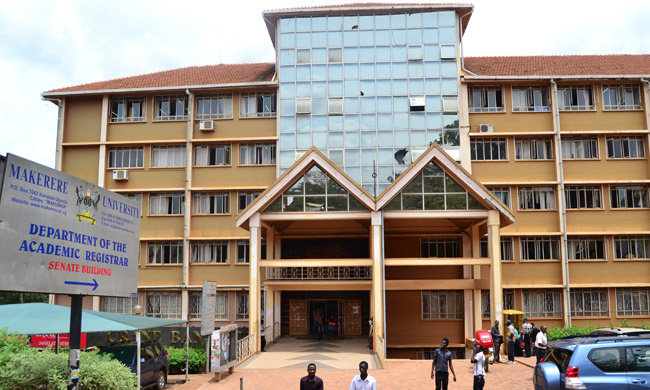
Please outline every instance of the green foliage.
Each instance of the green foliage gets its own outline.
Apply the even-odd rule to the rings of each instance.
[[[601,324],[593,325],[589,324],[584,326],[560,327],[550,328],[547,331],[547,337],[548,341],[559,339],[569,336],[585,335],[596,329],[608,327],[609,328],[628,328],[632,327],[650,329],[650,324],[641,323],[641,325],[636,325],[630,324],[626,318],[624,318],[616,325],[610,322],[609,324],[605,325]]]
[[[184,373],[186,361],[186,348],[164,347],[168,352],[170,371],[171,374],[179,374]],[[207,358],[205,349],[197,348],[189,348],[189,354],[188,365],[190,374],[200,373],[204,371]]]
[[[32,303],[48,303],[49,299],[48,294],[25,293],[9,292],[0,292],[0,305],[9,304]]]

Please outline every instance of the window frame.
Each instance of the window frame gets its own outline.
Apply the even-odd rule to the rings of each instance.
[[[107,163],[109,169],[119,169],[140,168],[144,168],[144,162],[143,158],[144,154],[144,146],[136,146],[134,147],[110,147],[108,153],[108,165]],[[121,155],[121,165],[117,165],[118,156]],[[124,164],[126,155],[128,155],[128,159],[127,164]],[[135,165],[130,165],[132,164],[131,160],[135,158]],[[135,156],[132,155],[135,153]]]
[[[275,142],[270,142],[266,143],[239,143],[239,166],[245,166],[275,165],[277,162],[277,147]],[[257,162],[259,157],[261,158],[261,162]],[[254,162],[245,161],[252,159]],[[266,157],[268,157],[268,161],[264,161]],[[246,152],[242,151],[246,148]],[[252,148],[252,152],[248,150]],[[266,148],[269,148],[267,153]]]
[[[176,216],[183,215],[185,211],[185,202],[184,193],[180,192],[172,192],[168,193],[149,193],[149,216]],[[164,207],[168,212],[161,212]],[[153,210],[155,206],[158,210]],[[174,203],[178,202],[178,205]],[[171,207],[171,213],[169,211]],[[176,211],[177,206],[179,207]]]
[[[195,120],[208,120],[229,119],[233,119],[233,93],[219,93],[215,94],[204,94],[196,96],[196,107]],[[216,108],[216,112],[212,111]]]
[[[109,108],[110,106],[109,119],[109,123],[123,123],[146,122],[147,111],[146,110],[146,96],[115,96],[110,98]],[[129,111],[134,110],[133,105],[135,102],[139,103],[139,115],[134,115],[135,112],[128,116]],[[121,109],[120,105],[125,105]]]
[[[145,313],[147,317],[158,318],[163,318],[180,319],[182,314],[182,297],[180,292],[170,291],[147,291],[145,299],[146,303],[146,309]],[[158,310],[152,313],[151,306],[158,306]],[[163,298],[167,298],[167,304],[163,304]],[[156,297],[158,301],[157,305],[151,302],[155,300]],[[172,310],[163,311],[163,307],[165,307]],[[171,302],[173,296],[175,301],[176,302]]]
[[[650,288],[640,287],[634,287],[632,288],[615,288],[616,300],[616,317],[627,317],[650,316]],[[625,300],[624,293],[629,293],[629,298],[630,302],[629,309],[620,306],[625,306],[625,302],[620,302],[620,299]],[[636,297],[639,302],[635,305],[633,301]],[[642,295],[646,296],[642,299]],[[645,305],[642,307],[643,302]],[[623,305],[619,304],[623,303]]]
[[[607,260],[607,241],[604,236],[579,236],[568,236],[566,247],[567,254],[566,254],[568,261],[603,261]],[[591,257],[590,253],[592,250],[590,247],[593,242],[595,246],[593,249],[596,253],[596,257]],[[587,252],[587,257],[582,256],[582,257],[575,256],[576,253],[584,253]],[[574,251],[572,247],[576,245],[586,249],[577,248]],[[599,258],[598,254],[602,255]]]
[[[421,316],[421,320],[436,320],[440,319],[447,320],[451,319],[460,320],[464,319],[464,295],[463,290],[421,290],[421,302],[420,306]],[[425,310],[425,296],[428,295],[429,303],[428,310]],[[440,304],[437,305],[432,302],[435,295],[439,304],[442,301],[444,295],[444,304]],[[446,306],[443,314],[443,305]],[[453,303],[452,301],[451,297],[453,297]],[[436,312],[436,308],[439,310]]]
[[[641,136],[606,136],[606,154],[608,160],[645,159],[646,157],[646,148],[645,137]],[[615,144],[620,143],[619,150],[618,151]],[[632,150],[635,150],[636,155],[632,155]],[[620,156],[616,156],[617,152],[620,152]]]
[[[603,111],[642,110],[641,99],[641,89],[639,84],[624,83],[622,84],[602,84],[602,101]],[[628,92],[623,90],[627,88],[633,88],[632,97],[635,101],[631,104],[622,104],[618,102],[628,103],[625,102]],[[616,99],[616,103],[611,105],[611,95],[607,93],[613,88]]]
[[[562,155],[562,159],[569,160],[596,160],[600,159],[599,147],[600,147],[598,136],[591,136],[587,137],[571,137],[562,139],[560,145]],[[585,156],[585,145],[588,145],[589,153],[588,157]],[[570,151],[575,157],[569,156]],[[578,154],[582,154],[582,156],[577,156]],[[571,150],[567,150],[570,146]]]
[[[567,210],[603,210],[603,191],[602,186],[574,185],[567,185],[564,190],[565,196],[565,205]],[[591,202],[594,207],[588,207],[589,201],[589,193],[591,193]],[[576,207],[573,207],[574,199],[576,203]],[[596,197],[598,205],[595,203]],[[597,193],[597,197],[593,195]],[[582,204],[586,205],[583,208]],[[575,196],[575,199],[571,198]],[[575,193],[575,195],[571,194]]]
[[[188,99],[187,95],[160,95],[154,97],[154,121],[185,121],[189,119],[189,110]],[[167,101],[169,114],[173,111],[175,115],[160,115],[162,108],[160,105]],[[183,98],[182,109],[185,114],[177,114],[179,99]],[[173,110],[171,102],[174,99],[176,104],[175,103]]]
[[[626,261],[627,260],[650,259],[650,235],[616,235],[612,237],[613,245],[613,252],[614,260]],[[620,246],[625,243],[625,247]],[[645,253],[640,253],[642,251]]]
[[[523,311],[527,313],[528,318],[560,318],[563,316],[562,297],[562,291],[556,291],[528,290],[523,290],[522,299],[522,303]],[[538,301],[540,296],[542,296],[542,307],[537,311],[533,311],[529,306],[531,297],[536,294]],[[548,310],[546,306],[546,300],[548,295],[552,296],[553,301],[552,310]],[[556,309],[559,308],[559,313]]]
[[[237,251],[236,264],[250,264],[250,240],[237,240]]]
[[[650,186],[643,184],[636,185],[609,185],[610,208],[613,210],[636,209],[645,209],[650,208]],[[641,201],[640,205],[637,201]]]
[[[147,265],[183,265],[184,248],[183,241],[152,241],[147,243]],[[168,259],[162,258],[166,255],[170,255]],[[158,247],[154,249],[154,253],[152,253],[152,247]],[[160,258],[152,260],[152,256]],[[177,255],[173,255],[174,251]]]
[[[190,264],[229,264],[229,251],[230,249],[228,240],[212,240],[210,241],[195,241],[190,243]]]
[[[609,293],[607,288],[571,288],[569,298],[570,315],[573,317],[609,317],[610,310],[609,309]],[[589,305],[592,310],[586,310],[584,307],[587,305],[584,303],[587,296],[591,300],[594,298],[594,294],[597,294],[598,303],[598,310],[593,310],[593,301],[590,301]],[[577,296],[581,297],[583,303],[583,307],[580,311],[576,310]],[[606,309],[602,309],[604,303]]]
[[[507,138],[503,137],[482,137],[478,138],[470,138],[470,147],[471,161],[509,161],[508,150],[508,145]],[[498,157],[493,159],[495,143],[496,143]],[[479,156],[478,149],[480,143],[482,151],[481,156],[484,158],[478,158]],[[488,150],[491,158],[487,158],[487,152]]]
[[[548,85],[534,85],[516,86],[512,85],[511,88],[512,112],[543,112],[550,113],[550,91]],[[539,97],[541,105],[537,105],[537,98],[536,94],[539,90],[540,96]],[[517,92],[525,92],[525,99],[522,99],[523,96],[518,96]],[[525,100],[524,105],[520,104]],[[527,104],[531,102],[534,104]]]
[[[518,206],[518,211],[538,211],[557,210],[557,203],[555,187],[553,186],[517,186]]]
[[[258,91],[256,92],[242,92],[240,95],[240,118],[244,118],[248,119],[253,118],[270,118],[277,117],[277,92],[273,91]],[[251,109],[251,104],[248,100],[253,98],[254,111],[244,112],[244,108]],[[270,103],[269,107],[269,111],[266,110],[265,101],[268,97]],[[260,106],[262,110],[260,113]]]
[[[511,196],[510,187],[508,186],[491,186],[493,187],[488,187],[488,191],[489,190],[500,200],[508,207],[510,208],[511,206]],[[506,197],[504,202],[503,192],[504,193],[506,193]]]
[[[558,85],[558,107],[559,111],[595,111],[596,108],[593,91],[593,85],[587,84],[582,84],[580,85]],[[579,97],[578,91],[582,91],[583,97],[591,103],[589,104],[575,104]],[[569,104],[561,104],[564,100],[563,92],[568,90]]]
[[[560,244],[558,238],[555,236],[523,236],[519,238],[520,248],[520,256],[519,260],[522,262],[545,261],[560,261]],[[534,257],[530,257],[527,250],[532,248],[525,248],[530,244],[534,245]],[[545,256],[547,251],[549,252],[549,257]],[[548,243],[548,248],[546,248],[546,243]]]
[[[420,237],[420,257],[425,258],[463,258],[463,252],[462,237],[458,236],[435,236],[431,237]],[[439,252],[444,252],[442,256],[438,256]],[[435,251],[434,255],[431,254]]]
[[[515,138],[514,142],[515,144],[515,161],[550,161],[554,159],[554,148],[552,139],[548,138]],[[544,144],[544,148],[540,150],[537,144],[543,142]],[[543,150],[544,155],[543,158],[539,158],[540,153],[538,153]],[[526,157],[527,154],[530,157]]]
[[[118,297],[100,296],[100,306],[99,311],[120,314],[133,315],[133,307],[139,304],[138,297]]]
[[[251,203],[260,195],[261,195],[262,191],[239,191],[237,197],[238,214],[239,213],[240,213]],[[245,206],[242,209],[242,198],[244,201]]]
[[[505,95],[503,86],[489,86],[468,86],[468,101],[469,113],[501,113],[505,112]],[[476,104],[475,97],[475,93],[480,94],[480,98],[479,105]],[[490,93],[494,91],[494,106],[491,105]]]
[[[192,215],[231,215],[231,193],[228,191],[212,191],[210,192],[196,192],[192,193]]]
[[[232,145],[228,143],[229,144],[210,144],[196,145],[194,148],[193,166],[198,167],[227,166],[232,166]],[[203,160],[206,160],[206,164],[202,164]],[[214,165],[209,163],[214,160]],[[223,163],[219,163],[219,160],[223,160]]]
[[[166,145],[164,146],[152,146],[151,151],[151,167],[156,168],[174,168],[185,167],[186,163],[186,145]],[[171,166],[168,161],[172,160]],[[178,153],[179,157],[176,157]],[[166,165],[160,165],[164,163]]]
[[[250,313],[250,300],[249,291],[236,291],[236,320],[248,320]]]

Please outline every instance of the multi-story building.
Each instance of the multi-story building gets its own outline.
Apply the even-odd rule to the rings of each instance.
[[[444,335],[461,355],[468,339],[510,308],[521,310],[540,325],[635,322],[650,319],[650,217],[648,145],[650,55],[637,55],[462,58],[462,37],[473,9],[472,5],[404,4],[356,4],[266,11],[263,15],[277,54],[276,63],[192,67],[48,91],[42,95],[60,106],[56,168],[143,202],[138,298],[89,298],[86,305],[97,310],[129,312],[138,301],[149,316],[201,319],[201,287],[204,279],[218,282],[216,325],[239,321],[258,339],[263,318],[267,338],[313,334],[316,313],[337,321],[340,336],[367,334],[371,318],[374,324],[374,348],[380,357],[427,357]]]

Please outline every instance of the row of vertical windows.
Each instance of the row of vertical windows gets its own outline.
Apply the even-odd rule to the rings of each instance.
[[[159,318],[181,318],[181,304],[182,300],[180,292],[152,292],[150,291],[146,293],[146,306],[145,315],[150,317]],[[215,319],[220,320],[227,320],[229,317],[229,308],[228,301],[229,293],[226,291],[217,291],[216,295],[215,312]],[[238,291],[235,298],[236,308],[235,318],[239,320],[248,319],[249,310],[248,305],[249,300],[247,291]],[[190,292],[189,299],[190,318],[201,318],[202,298],[202,293],[198,292]],[[124,298],[102,297],[102,308],[105,301],[108,308],[113,307],[107,305],[115,305],[112,301],[126,300],[131,298]]]
[[[230,206],[230,199],[231,193],[228,191],[224,192],[201,192],[193,193],[192,200],[192,214],[229,214],[231,209]],[[180,215],[184,213],[184,193],[152,193],[150,196],[150,202],[149,215]],[[258,191],[239,191],[237,194],[237,211],[241,212],[262,192]],[[125,193],[124,196],[136,200],[142,209],[142,193]]]
[[[194,264],[229,264],[230,241],[224,240],[218,240],[216,241],[210,241],[192,242],[190,245],[190,262]],[[183,241],[171,241],[169,242],[149,242],[147,246],[147,264],[183,264]],[[236,254],[236,263],[249,263],[249,251],[250,245],[248,240],[238,240],[232,242],[236,244],[237,251]],[[261,259],[266,259],[266,241],[262,239]]]

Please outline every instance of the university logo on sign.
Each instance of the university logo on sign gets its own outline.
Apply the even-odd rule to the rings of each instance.
[[[92,193],[90,189],[86,189],[85,193],[82,185],[80,185],[76,188],[77,200],[76,204],[79,208],[79,212],[76,216],[78,221],[85,221],[89,222],[93,225],[97,224],[94,216],[97,210],[97,205],[101,196],[96,189],[93,197]]]

